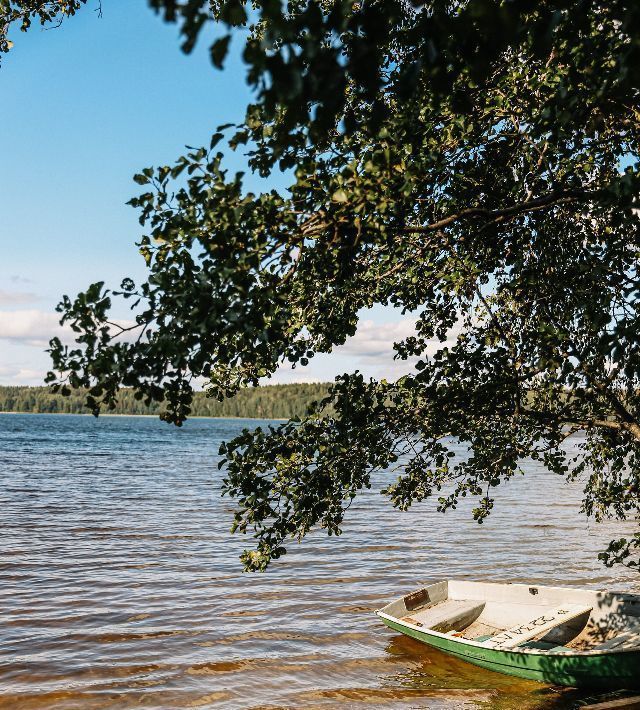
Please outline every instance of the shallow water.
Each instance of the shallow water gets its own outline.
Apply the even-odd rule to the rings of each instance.
[[[179,430],[149,418],[0,414],[0,708],[80,710],[143,708],[536,708],[574,708],[585,695],[498,675],[452,659],[382,627],[371,612],[392,598],[438,578],[491,579],[639,590],[638,576],[623,569],[607,570],[596,559],[597,552],[622,529],[620,524],[590,525],[578,514],[581,484],[568,484],[531,464],[525,477],[498,489],[496,510],[482,527],[471,521],[468,506],[442,515],[428,502],[401,514],[373,490],[350,509],[344,536],[336,539],[315,534],[262,575],[242,574],[238,560],[243,538],[229,536],[231,503],[219,497],[218,445],[255,420],[193,420]]]

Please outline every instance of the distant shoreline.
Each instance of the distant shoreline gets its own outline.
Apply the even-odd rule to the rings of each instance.
[[[76,416],[97,418],[114,417],[112,418],[122,417],[149,418],[160,419],[160,414],[135,414],[113,413],[100,413],[98,417],[94,417],[94,415],[90,413],[58,412],[40,412],[10,411],[0,410],[0,415],[24,415],[47,416]],[[194,415],[186,417],[188,420],[199,419],[222,420],[243,420],[268,421],[287,421],[287,418],[267,417],[237,416],[216,416]]]
[[[327,383],[292,383],[242,388],[235,395],[221,399],[209,396],[205,391],[194,391],[189,402],[190,418],[219,419],[248,419],[280,421],[305,416],[311,404],[327,397],[331,385]],[[93,416],[86,404],[89,389],[72,389],[65,395],[52,392],[51,387],[42,387],[0,386],[0,413],[48,414],[70,414]],[[120,388],[115,394],[115,408],[109,408],[104,402],[100,416],[157,416],[171,407],[167,401],[150,401],[144,393],[130,388]]]

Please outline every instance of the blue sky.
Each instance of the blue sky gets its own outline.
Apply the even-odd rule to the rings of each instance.
[[[56,29],[43,30],[36,25],[26,34],[15,31],[10,35],[16,45],[0,66],[0,154],[2,158],[0,192],[0,384],[40,384],[49,364],[43,348],[57,329],[54,308],[63,293],[74,295],[93,281],[102,280],[115,287],[125,275],[141,280],[145,267],[135,245],[141,234],[136,212],[124,203],[138,190],[130,177],[144,167],[170,162],[184,152],[184,145],[203,145],[218,124],[241,120],[249,95],[241,62],[233,57],[222,73],[210,67],[205,41],[189,57],[180,52],[176,26],[166,25],[140,0],[111,0],[103,3],[103,17],[98,17],[90,0],[86,8]],[[388,309],[378,308],[363,315],[363,323],[353,341],[331,355],[322,356],[302,370],[279,372],[275,381],[326,380],[340,372],[359,369],[375,377],[393,377],[403,369],[391,361],[391,344],[412,332],[412,321]],[[268,187],[285,187],[286,177],[277,174],[268,180]],[[228,167],[242,168],[242,156],[229,153]],[[248,186],[259,190],[262,181],[249,177]]]

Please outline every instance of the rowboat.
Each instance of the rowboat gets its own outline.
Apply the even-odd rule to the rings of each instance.
[[[640,688],[640,596],[630,594],[546,586],[446,580],[427,585],[392,602],[375,612],[388,627],[465,661],[501,673],[558,685],[581,687]]]

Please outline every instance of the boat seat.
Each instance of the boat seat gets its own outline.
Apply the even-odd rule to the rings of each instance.
[[[485,603],[476,601],[452,600],[447,600],[436,605],[411,614],[401,620],[411,624],[444,633],[453,630],[462,630],[478,618],[484,609]]]
[[[530,621],[505,630],[493,636],[481,644],[490,648],[503,649],[510,649],[544,634],[557,627],[571,620],[590,612],[592,607],[577,605],[566,605],[561,607],[544,610],[540,615]]]
[[[640,646],[640,619],[629,622],[621,632],[612,638],[594,647],[589,650],[621,650],[628,648],[636,647]]]

